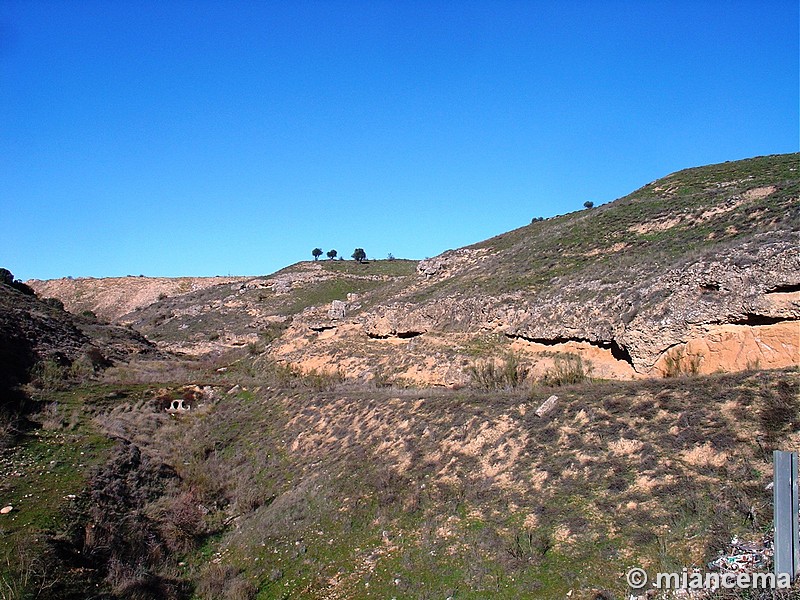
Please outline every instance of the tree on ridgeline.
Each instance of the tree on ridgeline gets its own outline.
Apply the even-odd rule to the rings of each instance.
[[[318,259],[323,253],[322,249],[318,248],[314,248],[312,251],[312,255],[313,255],[315,261],[319,260]]]

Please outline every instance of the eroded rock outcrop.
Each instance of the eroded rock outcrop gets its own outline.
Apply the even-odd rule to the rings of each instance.
[[[637,373],[649,374],[667,349],[695,340],[692,348],[719,346],[718,327],[727,324],[745,328],[751,333],[725,337],[727,350],[717,356],[740,357],[731,362],[721,358],[708,359],[706,369],[739,369],[749,359],[754,363],[758,355],[763,365],[784,366],[797,363],[800,332],[800,292],[773,291],[800,288],[800,253],[792,243],[785,242],[759,246],[732,247],[679,269],[627,278],[621,273],[616,273],[616,281],[563,280],[549,290],[530,294],[517,293],[495,297],[449,297],[420,305],[402,304],[379,308],[362,319],[367,336],[378,338],[410,336],[415,333],[495,331],[536,344],[553,345],[573,341],[616,350],[617,360],[628,360]],[[765,340],[772,339],[779,329],[782,333],[782,344],[770,344]],[[760,327],[782,323],[781,327],[765,330]]]

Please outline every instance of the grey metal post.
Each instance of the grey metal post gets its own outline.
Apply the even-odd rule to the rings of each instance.
[[[776,577],[783,573],[788,573],[792,582],[800,570],[800,531],[798,521],[798,456],[797,452],[774,451],[773,457],[774,463],[774,570]]]

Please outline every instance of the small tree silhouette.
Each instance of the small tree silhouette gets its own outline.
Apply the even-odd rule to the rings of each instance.
[[[587,209],[593,208],[594,204],[592,201],[587,201],[585,202],[584,203],[584,207]]]
[[[353,259],[360,263],[364,261],[366,259],[366,255],[365,251],[361,248],[356,248],[352,256]]]
[[[332,260],[336,258],[338,254],[337,250],[333,249],[330,249],[326,254],[329,259]]]
[[[313,255],[315,261],[319,260],[318,259],[323,253],[322,249],[318,248],[314,248],[312,251],[312,255]]]

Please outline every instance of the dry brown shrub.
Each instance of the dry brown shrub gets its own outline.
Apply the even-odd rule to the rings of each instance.
[[[204,600],[252,600],[257,594],[257,587],[233,566],[228,564],[211,563],[203,567],[195,593]]]
[[[203,532],[203,514],[199,507],[200,502],[193,490],[181,492],[178,496],[168,499],[168,508],[159,520],[162,524],[161,532],[168,549],[173,552],[185,553],[193,548],[198,538]]]
[[[585,364],[579,355],[572,353],[555,355],[553,367],[547,371],[541,379],[541,384],[555,387],[583,383],[589,381],[592,368],[590,364]]]

